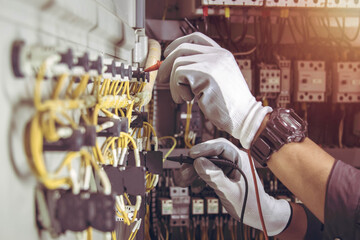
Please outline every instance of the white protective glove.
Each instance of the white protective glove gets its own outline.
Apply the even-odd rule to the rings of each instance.
[[[195,158],[194,167],[199,175],[209,186],[213,188],[220,199],[222,204],[232,217],[239,221],[240,219],[245,190],[245,183],[238,171],[234,170],[226,176],[223,171],[205,157],[212,157],[216,156],[222,159],[230,160],[237,164],[247,177],[248,183],[248,197],[243,222],[247,225],[262,230],[257,204],[254,183],[251,171],[249,160],[246,152],[240,150],[234,145],[226,139],[220,138],[201,143],[195,146],[189,152],[190,157]],[[282,232],[287,225],[291,216],[291,208],[289,203],[285,200],[278,200],[272,197],[265,192],[261,182],[257,174],[256,175],[258,188],[265,225],[269,236],[273,236]]]
[[[191,101],[196,95],[200,109],[204,114],[214,125],[239,139],[244,148],[249,149],[252,141],[266,114],[273,110],[269,107],[263,107],[261,102],[257,102],[250,92],[247,85],[233,56],[230,52],[222,48],[215,41],[200,33],[196,32],[191,34],[177,39],[170,44],[166,49],[164,53],[165,59],[160,68],[157,77],[157,81],[164,83],[170,81],[170,88],[173,100],[177,103],[181,103],[185,101]]]

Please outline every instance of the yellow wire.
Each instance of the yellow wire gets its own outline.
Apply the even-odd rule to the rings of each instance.
[[[134,102],[133,100],[128,108],[126,114],[127,119],[128,117],[128,128],[130,128],[132,114],[134,103]]]
[[[116,232],[114,231],[112,231],[112,240],[116,240]]]
[[[124,193],[124,196],[127,201],[129,205],[132,205],[127,193]]]
[[[126,91],[127,97],[130,101],[131,98],[130,95],[129,86],[129,82],[127,82],[127,87]]]
[[[137,145],[136,145],[135,141],[131,135],[127,133],[121,132],[120,135],[120,137],[125,137],[129,139],[132,144],[134,149],[137,149]]]
[[[35,84],[34,95],[34,104],[37,109],[39,109],[41,106],[41,84],[44,78],[45,73],[46,69],[46,62],[44,62],[40,67],[39,71],[38,71]]]
[[[116,83],[119,81],[115,80],[113,81],[112,81],[110,86],[109,93],[110,94],[112,94],[113,90],[114,89],[116,84]]]
[[[124,81],[123,83],[121,80],[120,85],[116,91],[115,90],[115,95],[118,95],[122,89],[124,85]]]
[[[124,85],[122,89],[121,95],[125,94],[125,92],[126,92],[129,85],[129,82],[127,81],[123,83],[125,84]]]
[[[189,102],[187,104],[187,109],[186,124],[184,136],[184,142],[186,146],[186,147],[191,148],[192,146],[189,141],[189,131],[191,118],[190,116],[192,108],[192,104],[193,103]]]
[[[87,230],[87,240],[92,240],[93,239],[93,235],[92,232],[93,234],[92,227],[89,227]]]
[[[72,98],[75,99],[73,98],[78,98],[85,90],[89,81],[90,77],[90,75],[88,74],[84,74],[81,79],[80,82],[72,94]]]
[[[151,124],[147,122],[143,122],[144,125],[148,126],[151,130],[154,136],[155,138],[156,136],[156,132]]]
[[[52,99],[57,99],[60,93],[61,89],[61,88],[63,85],[68,76],[68,74],[63,74],[57,79],[57,83],[55,88],[52,94]]]
[[[171,136],[162,136],[164,137],[160,137],[159,140],[167,139],[171,139],[173,141],[173,145],[172,146],[169,150],[165,155],[163,158],[163,161],[165,161],[167,157],[171,154],[171,152],[175,149],[177,142],[175,138]]]
[[[109,81],[109,79],[104,79],[101,85],[99,92],[100,95],[105,95],[105,91],[104,90],[106,86]]]

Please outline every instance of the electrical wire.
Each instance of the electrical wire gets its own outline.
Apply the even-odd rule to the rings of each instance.
[[[159,140],[167,139],[171,139],[173,141],[173,145],[172,146],[166,154],[164,155],[163,160],[164,162],[166,159],[176,147],[177,143],[176,139],[174,138],[176,137],[170,136],[162,136],[164,137],[160,137]]]
[[[187,148],[191,148],[193,146],[190,142],[189,137],[189,131],[191,119],[191,116],[193,103],[191,100],[191,102],[187,102],[187,108],[186,123],[184,137],[184,141],[185,145]]]
[[[344,122],[346,114],[345,106],[344,105],[340,105],[340,109],[342,113],[342,115],[339,125],[338,135],[338,139],[339,147],[342,148],[343,148],[343,138],[344,126]]]
[[[257,183],[255,171],[251,155],[249,149],[247,152],[249,160],[249,162],[253,178],[253,182],[254,182],[256,196],[258,209],[262,227],[265,237],[266,240],[268,240],[268,236],[264,220],[261,207],[260,197],[259,195]]]

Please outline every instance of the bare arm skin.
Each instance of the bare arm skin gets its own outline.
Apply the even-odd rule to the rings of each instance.
[[[327,153],[307,137],[303,142],[286,144],[277,152],[273,153],[267,164],[269,168],[288,189],[293,192],[322,223],[324,223],[324,215],[325,201],[327,181],[334,163],[335,162],[334,158]],[[302,226],[295,226],[298,225],[303,225],[306,220],[305,210],[296,208],[296,210],[293,204],[293,217],[295,221],[292,221],[291,224],[281,235],[289,233],[294,229],[300,230]],[[265,127],[269,116],[266,116],[259,129],[254,139],[256,139]]]

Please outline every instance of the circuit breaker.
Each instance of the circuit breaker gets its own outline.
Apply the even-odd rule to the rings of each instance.
[[[173,207],[173,211],[171,215],[170,227],[171,226],[188,226],[189,224],[189,214],[190,198],[188,190],[188,188],[174,187],[170,187],[170,194],[172,201]]]
[[[251,66],[251,60],[249,59],[237,59],[237,64],[238,62],[239,67],[244,78],[245,79],[250,91],[253,92],[253,88],[252,83],[253,83],[252,78],[253,76]]]
[[[294,87],[294,102],[325,102],[326,83],[326,79],[325,62],[323,61],[296,61],[294,64],[294,78],[295,82]]]
[[[281,75],[280,69],[277,68],[276,65],[261,65],[259,69],[259,92],[261,95],[265,95],[269,98],[273,98],[277,96],[278,93],[280,93],[280,73]]]
[[[333,102],[339,103],[343,103],[360,102],[360,62],[337,62],[333,64],[333,92],[332,96]]]

